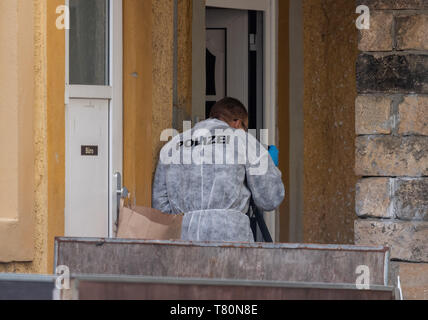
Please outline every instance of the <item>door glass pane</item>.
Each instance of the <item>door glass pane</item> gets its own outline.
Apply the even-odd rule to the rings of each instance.
[[[70,22],[69,45],[69,78],[70,84],[81,85],[109,85],[109,80],[108,63],[109,59],[108,55],[109,49],[109,29],[108,0],[70,0]]]

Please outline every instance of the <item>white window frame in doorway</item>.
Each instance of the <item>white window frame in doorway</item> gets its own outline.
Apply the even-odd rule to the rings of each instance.
[[[264,58],[264,128],[269,129],[269,144],[277,144],[277,59],[277,45],[278,23],[278,0],[206,0],[206,7],[213,7],[244,10],[252,10],[264,12],[264,47],[265,51]],[[274,240],[279,240],[279,215],[268,214],[266,217],[266,222]]]
[[[109,224],[108,237],[114,237],[113,228],[117,218],[117,182],[114,175],[118,172],[122,174],[123,166],[123,62],[123,0],[108,0],[110,9],[109,24],[109,86],[83,85],[70,85],[69,80],[69,30],[65,31],[66,42],[66,51],[65,64],[66,68],[65,77],[65,105],[69,105],[70,99],[98,99],[109,100],[109,186],[109,203],[108,222]],[[69,8],[69,0],[66,0],[66,4]]]

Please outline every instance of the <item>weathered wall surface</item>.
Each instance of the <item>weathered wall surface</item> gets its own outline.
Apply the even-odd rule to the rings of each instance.
[[[192,120],[192,29],[193,7],[193,0],[178,0],[177,7],[177,19],[176,50],[175,48],[176,60],[176,85],[173,102],[173,127],[182,132],[183,121],[187,121]]]
[[[358,54],[357,45],[357,30],[355,26],[355,2],[347,0],[305,0],[304,5],[304,216],[304,242],[327,243],[353,243],[354,202],[356,178],[354,172],[354,147],[355,99],[356,95],[355,82],[355,62]]]
[[[395,262],[396,274],[400,275],[406,298],[428,299],[428,245],[428,63],[428,16],[427,12],[428,4],[426,0],[399,1],[379,0],[359,0],[358,4],[368,5],[371,10],[371,28],[360,33],[359,48],[362,52],[357,60],[357,87],[359,95],[357,99],[356,126],[356,173],[365,177],[358,182],[357,189],[356,212],[360,218],[355,223],[355,243],[365,245],[385,245],[391,247],[391,258],[400,262]]]
[[[173,102],[173,57],[174,43],[173,39],[174,35],[174,6],[173,1],[167,0],[152,0],[153,22],[153,33],[152,37],[153,53],[153,75],[152,136],[152,143],[154,163],[155,165],[159,156],[159,152],[164,143],[160,141],[160,136],[162,131],[167,128],[172,128]]]

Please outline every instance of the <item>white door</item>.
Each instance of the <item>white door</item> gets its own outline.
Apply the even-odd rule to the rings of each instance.
[[[206,102],[207,114],[212,105],[220,99],[226,96],[237,98],[246,106],[248,105],[248,11],[244,10],[240,10],[213,8],[207,8],[206,15],[206,55],[207,60],[206,65],[207,84],[206,91]]]
[[[70,11],[70,29],[67,33],[66,42],[66,187],[65,235],[71,237],[112,237],[114,224],[117,216],[117,183],[115,174],[122,172],[122,40],[122,0],[67,0]]]

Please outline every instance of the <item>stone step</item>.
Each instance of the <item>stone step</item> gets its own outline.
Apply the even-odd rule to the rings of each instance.
[[[56,277],[55,276],[43,275],[19,274],[8,274],[0,273],[0,300],[53,300],[54,298],[55,281]]]
[[[77,276],[72,279],[71,290],[63,292],[62,300],[181,300],[268,300],[395,300],[395,292],[393,286],[372,286],[368,289],[362,290],[355,285],[347,284],[330,284],[298,282],[282,282],[242,280],[238,281],[228,280],[193,279],[179,278],[156,278],[132,276]]]

